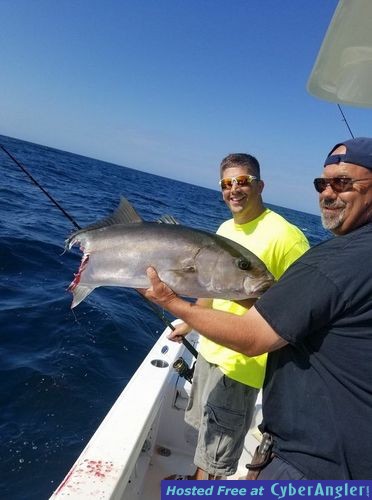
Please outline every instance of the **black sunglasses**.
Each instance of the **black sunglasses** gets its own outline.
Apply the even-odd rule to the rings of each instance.
[[[346,177],[335,177],[331,178],[315,178],[313,182],[317,192],[322,193],[329,185],[333,191],[339,193],[348,191],[352,190],[354,182],[366,180],[372,180],[372,178],[368,178],[354,179]]]

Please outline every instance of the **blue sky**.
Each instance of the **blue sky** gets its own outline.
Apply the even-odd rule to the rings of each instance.
[[[259,158],[265,182],[264,200],[270,203],[318,214],[317,196],[312,185],[313,178],[321,173],[323,159],[333,144],[350,137],[336,105],[310,96],[306,90],[306,84],[324,35],[337,4],[337,0],[15,0],[0,0],[2,23],[0,34],[0,133],[207,187],[217,188],[219,163],[223,157],[232,152],[249,152]],[[344,105],[343,109],[355,136],[372,136],[372,111]]]

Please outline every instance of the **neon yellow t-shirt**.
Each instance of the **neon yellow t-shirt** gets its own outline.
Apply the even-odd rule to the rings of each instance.
[[[235,223],[233,218],[222,224],[216,232],[221,235],[237,242],[257,255],[265,264],[269,270],[277,280],[294,261],[309,249],[309,244],[305,236],[298,228],[287,221],[282,216],[266,208],[261,215],[252,221],[241,225]],[[256,388],[262,387],[265,374],[267,354],[254,357],[249,357],[215,343],[201,336],[199,348],[200,353],[208,362],[218,365],[224,374],[232,379]],[[229,300],[213,299],[213,309],[225,311],[239,315],[243,315],[247,310],[238,304]]]

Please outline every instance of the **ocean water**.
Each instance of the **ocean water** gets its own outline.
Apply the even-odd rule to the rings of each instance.
[[[136,292],[130,289],[98,289],[74,310],[70,310],[71,296],[66,290],[78,268],[80,256],[78,251],[64,252],[64,240],[75,229],[72,224],[29,179],[26,175],[4,152],[0,150],[0,404],[0,495],[3,500],[43,500],[48,498],[63,478],[97,427],[164,328],[164,324]],[[216,191],[0,135],[0,142],[62,206],[81,227],[106,216],[117,205],[121,195],[127,197],[145,220],[153,220],[166,213],[174,215],[183,225],[215,231],[230,213]],[[313,245],[329,237],[317,216],[267,204],[304,231]]]

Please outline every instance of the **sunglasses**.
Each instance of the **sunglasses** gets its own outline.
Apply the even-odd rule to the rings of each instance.
[[[236,185],[240,187],[249,186],[252,182],[253,180],[257,180],[257,177],[250,175],[239,175],[241,176],[232,177],[228,177],[224,178],[219,181],[219,184],[222,190],[231,189],[233,185]]]
[[[346,177],[335,177],[331,178],[315,178],[313,182],[317,192],[322,193],[329,185],[335,193],[339,193],[349,191],[353,189],[354,182],[366,180],[372,180],[372,178],[368,178],[354,179]]]

